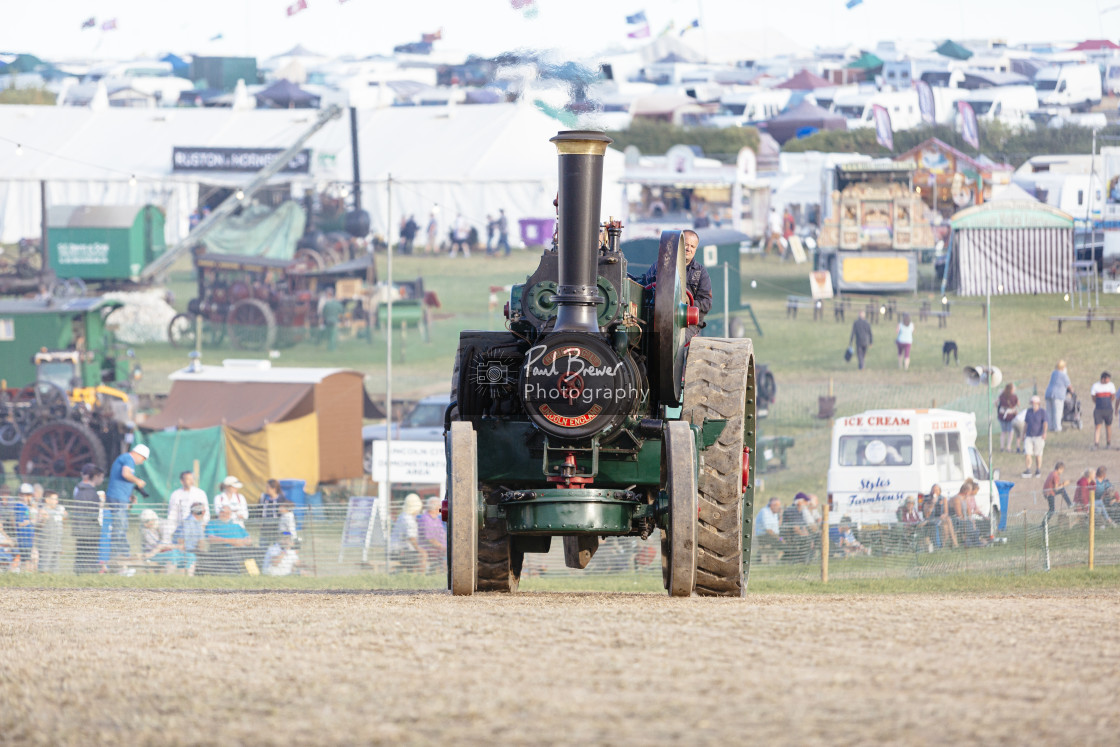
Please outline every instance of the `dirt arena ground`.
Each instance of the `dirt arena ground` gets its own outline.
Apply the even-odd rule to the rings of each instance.
[[[752,596],[745,600],[677,600],[651,595],[565,594],[484,595],[463,599],[433,592],[357,593],[276,592],[254,593],[0,589],[0,742],[57,744],[460,743],[524,744],[747,743],[847,744],[881,742],[913,744],[984,743],[1074,744],[1115,743],[1120,729],[1120,597],[1114,592],[1022,595]]]

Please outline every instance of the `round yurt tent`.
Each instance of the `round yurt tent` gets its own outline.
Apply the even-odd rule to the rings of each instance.
[[[1074,239],[1074,218],[1054,207],[1035,201],[1010,200],[990,202],[958,211],[950,220],[952,231],[946,288],[955,290],[959,295],[1061,293],[1069,291],[1073,285]]]

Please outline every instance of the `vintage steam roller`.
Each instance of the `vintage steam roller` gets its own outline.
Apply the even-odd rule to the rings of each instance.
[[[646,288],[627,274],[627,260],[619,249],[621,224],[613,220],[600,227],[603,156],[611,140],[600,132],[564,131],[552,138],[559,156],[558,237],[527,281],[512,288],[505,332],[463,331],[458,349],[447,425],[449,554],[448,583],[453,594],[517,590],[525,553],[547,553],[554,537],[561,537],[567,566],[586,568],[603,537],[661,535],[664,585],[671,595],[741,596],[748,580],[753,500],[749,466],[755,431],[754,353],[750,339],[688,338],[687,327],[699,319],[686,291],[684,250],[678,231],[661,234],[656,283]]]

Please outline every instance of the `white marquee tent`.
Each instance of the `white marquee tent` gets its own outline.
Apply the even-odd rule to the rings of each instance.
[[[173,243],[187,233],[190,212],[197,206],[199,184],[243,186],[253,178],[252,173],[172,171],[173,147],[285,148],[313,124],[316,110],[148,109],[0,106],[0,151],[8,150],[0,160],[0,242],[40,235],[40,182],[45,182],[47,204],[157,204],[167,211],[167,240]],[[460,211],[484,237],[486,216],[504,207],[516,241],[518,219],[554,217],[552,203],[557,181],[557,154],[549,139],[564,127],[529,104],[389,108],[358,112],[363,207],[370,212],[374,231],[385,235],[391,221],[394,235],[402,215],[414,215],[422,227],[437,204],[442,235]],[[346,115],[327,124],[307,142],[312,155],[309,175],[279,174],[271,181],[290,184],[298,197],[306,187],[350,182],[352,178],[349,119]],[[623,171],[623,155],[609,149],[604,169],[603,216],[622,215],[623,190],[618,183]],[[388,179],[392,177],[390,220]]]

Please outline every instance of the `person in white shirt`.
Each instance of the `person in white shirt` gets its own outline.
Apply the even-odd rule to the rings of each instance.
[[[221,492],[215,495],[214,502],[214,514],[220,514],[222,506],[229,506],[231,510],[231,521],[243,527],[249,515],[247,501],[244,496],[239,493],[242,483],[233,475],[225,477],[221,484]]]
[[[1094,423],[1095,424],[1093,450],[1100,448],[1100,436],[1103,425],[1105,431],[1106,439],[1105,449],[1111,448],[1111,429],[1114,411],[1118,409],[1116,402],[1116,386],[1112,383],[1110,373],[1106,371],[1101,374],[1100,380],[1092,385],[1089,393],[1094,402]]]
[[[190,515],[190,508],[195,503],[201,503],[205,509],[204,523],[210,519],[210,513],[207,505],[208,499],[206,493],[195,485],[195,478],[192,471],[185,471],[180,474],[181,487],[172,492],[169,498],[168,509],[168,520],[164,526],[167,533],[163,538],[164,542],[169,542],[171,534],[179,528],[184,520]]]
[[[277,542],[270,546],[265,555],[263,574],[271,576],[286,576],[298,571],[301,564],[297,550],[293,548],[294,538],[290,533],[284,532],[279,537]]]

